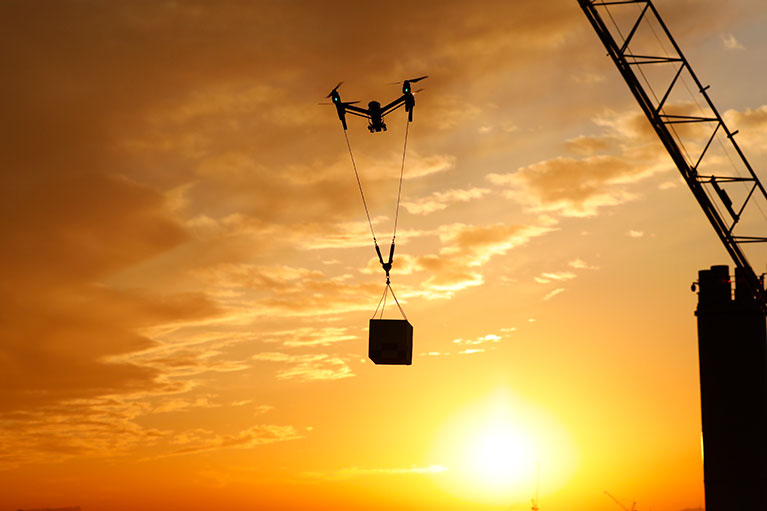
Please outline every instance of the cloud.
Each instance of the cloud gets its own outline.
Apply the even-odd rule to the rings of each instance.
[[[627,231],[626,236],[633,238],[639,238],[643,237],[645,233],[643,231],[639,231],[635,230],[631,230]]]
[[[437,155],[423,156],[416,151],[412,151],[408,156],[406,161],[405,176],[406,179],[412,179],[419,178],[446,171],[452,169],[455,165],[456,158],[452,155]]]
[[[566,146],[569,151],[582,156],[578,158],[560,156],[535,163],[505,174],[491,173],[485,177],[494,185],[506,187],[505,196],[523,205],[530,211],[541,213],[555,213],[570,217],[587,217],[596,215],[603,208],[618,205],[636,198],[636,194],[629,189],[630,185],[670,168],[650,126],[643,115],[634,112],[622,114],[609,112],[595,118],[594,123],[604,129],[603,134],[596,136],[581,136],[568,140]],[[667,106],[668,111],[687,112],[691,105]],[[697,128],[685,128],[678,131],[686,136]]]
[[[443,245],[438,255],[417,256],[414,263],[418,268],[433,273],[423,284],[428,290],[426,297],[431,298],[439,298],[450,297],[456,291],[484,284],[484,279],[479,268],[495,255],[503,255],[512,249],[524,245],[531,239],[552,231],[553,227],[498,224],[480,226],[457,223],[440,226],[439,236]]]
[[[252,318],[269,316],[276,313],[285,316],[307,316],[328,315],[367,309],[371,304],[360,300],[360,296],[378,296],[380,292],[379,284],[349,281],[346,274],[329,278],[321,270],[283,266],[261,266],[249,264],[221,264],[198,269],[194,272],[211,293],[221,296],[232,296],[231,312]],[[427,272],[432,274],[417,288],[405,286],[398,287],[398,295],[405,303],[408,297],[419,296],[431,299],[448,298],[456,291],[485,283],[479,268],[495,255],[502,255],[536,237],[551,231],[554,227],[498,224],[482,226],[452,224],[439,227],[436,231],[442,244],[439,253],[416,256],[401,254],[395,257],[395,271],[404,274]],[[371,257],[362,273],[376,274],[381,272],[376,258]]]
[[[578,258],[568,263],[569,266],[576,269],[599,269],[599,267],[597,266],[591,265],[582,260],[583,259]]]
[[[431,465],[429,466],[413,466],[405,468],[370,468],[348,467],[329,472],[308,472],[303,475],[311,478],[328,479],[343,479],[379,475],[418,475],[437,474],[449,471],[448,467],[440,465]]]
[[[286,347],[325,346],[335,343],[359,339],[358,336],[348,332],[348,328],[340,327],[304,327],[296,329],[274,332],[267,334],[264,338],[264,342],[276,342],[281,344]]]
[[[583,217],[596,215],[599,208],[617,205],[632,199],[634,195],[625,190],[609,187],[610,181],[618,179],[630,172],[633,166],[620,158],[604,155],[598,155],[579,160],[562,157],[544,161],[519,169],[516,173],[507,175],[489,174],[488,179],[495,184],[509,186],[507,197],[526,205],[533,212],[556,212],[566,216]]]
[[[330,248],[337,249],[359,247],[373,247],[373,242],[368,222],[338,223],[324,232],[315,232],[304,236],[304,240],[298,243],[304,248],[316,250]],[[379,246],[387,243],[393,226],[393,221],[387,217],[373,218],[374,228],[379,239]],[[398,228],[397,235],[397,245],[403,245],[415,239],[435,234],[431,231],[415,229]]]
[[[287,368],[282,369],[277,372],[277,379],[295,379],[302,381],[335,380],[355,376],[351,369],[343,358],[326,354],[315,354],[293,355],[277,352],[263,352],[252,356],[253,360],[288,364]]]
[[[583,135],[567,140],[565,144],[567,151],[584,156],[590,156],[610,149],[611,144],[604,137],[590,136],[584,136]]]
[[[77,399],[39,406],[32,410],[6,412],[0,419],[0,443],[6,447],[0,453],[0,467],[16,466],[20,464],[60,462],[73,457],[110,457],[121,456],[141,446],[150,447],[158,444],[170,432],[163,430],[142,426],[134,421],[135,417],[146,411],[146,406],[113,398]]]
[[[563,288],[558,288],[553,290],[546,294],[543,298],[544,302],[549,300],[555,296],[565,291],[565,289]]]
[[[725,35],[724,34],[721,36],[722,42],[724,46],[727,50],[744,50],[745,48],[735,37],[732,33]]]
[[[582,72],[575,74],[571,75],[570,80],[576,83],[581,84],[595,84],[603,82],[605,79],[604,75],[594,73],[590,72]]]
[[[659,184],[658,187],[661,190],[667,190],[675,188],[679,185],[679,181],[666,181]]]
[[[489,335],[482,336],[475,339],[464,339],[460,338],[452,340],[452,343],[456,344],[465,345],[479,345],[487,343],[497,343],[503,338],[495,334],[487,334]]]
[[[451,342],[457,348],[463,348],[455,352],[448,351],[436,352],[427,352],[419,354],[421,356],[448,356],[452,354],[463,355],[467,355],[496,350],[496,345],[502,341],[508,334],[516,331],[516,328],[501,328],[502,336],[492,333],[470,339],[460,338],[453,339]]]
[[[402,205],[409,213],[419,215],[425,215],[446,209],[449,205],[460,202],[467,202],[472,200],[479,199],[491,191],[485,188],[471,188],[469,189],[455,189],[437,192],[432,193],[430,196],[419,199],[403,202]]]
[[[495,255],[503,255],[513,248],[526,244],[531,239],[553,231],[551,227],[539,226],[504,224],[500,223],[480,226],[457,223],[440,227],[440,238],[444,245],[440,252],[444,256],[454,260],[465,261],[468,266],[479,266],[486,262]]]
[[[536,282],[543,284],[552,282],[553,281],[564,281],[573,279],[577,276],[574,273],[567,271],[563,272],[545,272],[538,276],[534,278]]]
[[[0,299],[7,317],[2,326],[3,345],[0,349],[0,373],[2,377],[0,389],[0,412],[20,408],[26,409],[76,398],[87,398],[119,392],[151,391],[164,386],[158,370],[122,359],[125,355],[149,349],[157,344],[151,339],[136,333],[138,329],[161,323],[212,316],[218,312],[208,299],[198,294],[161,296],[129,291],[120,291],[85,283],[77,285],[73,284],[37,293],[20,285]]]
[[[739,130],[737,137],[738,143],[750,153],[759,154],[763,154],[766,150],[763,142],[767,136],[767,105],[763,105],[757,108],[748,108],[743,111],[731,110],[726,111],[723,116],[730,130]]]
[[[214,408],[221,407],[222,404],[214,402],[210,399],[214,396],[204,396],[193,399],[184,399],[176,397],[177,398],[166,399],[162,401],[153,408],[153,413],[161,413],[187,411],[195,409],[206,408]]]
[[[202,429],[190,430],[174,435],[171,439],[171,443],[178,447],[162,457],[197,453],[223,449],[250,449],[262,445],[300,439],[305,437],[293,426],[287,425],[259,424],[233,434],[218,434],[212,431]]]

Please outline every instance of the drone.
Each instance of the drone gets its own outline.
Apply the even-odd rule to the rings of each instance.
[[[397,84],[402,83],[402,95],[386,105],[382,107],[380,102],[376,101],[369,101],[367,109],[355,106],[354,105],[360,101],[345,102],[341,101],[338,89],[344,82],[339,82],[328,95],[336,109],[344,130],[347,130],[346,113],[369,119],[368,129],[370,133],[386,131],[387,127],[383,119],[387,115],[403,105],[408,113],[408,121],[412,123],[413,117],[413,111],[415,104],[414,91],[412,89],[411,84],[429,77],[423,76],[417,78],[406,80],[402,82],[394,82]],[[415,92],[420,92],[421,89]]]

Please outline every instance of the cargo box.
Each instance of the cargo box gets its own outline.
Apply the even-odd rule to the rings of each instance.
[[[369,358],[376,364],[405,365],[411,365],[412,361],[413,333],[413,327],[407,320],[383,319],[370,319],[369,328]]]

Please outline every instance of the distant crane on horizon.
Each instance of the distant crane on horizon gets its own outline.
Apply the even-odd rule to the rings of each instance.
[[[623,504],[615,497],[607,491],[605,489],[604,493],[617,504],[625,511],[637,511],[636,506],[636,502],[633,502],[631,508],[627,507]]]
[[[540,472],[540,461],[539,461],[537,469],[536,490],[534,499],[531,499],[531,511],[539,511],[538,501],[539,499],[539,494]]]

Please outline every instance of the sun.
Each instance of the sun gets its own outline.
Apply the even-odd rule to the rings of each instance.
[[[527,505],[540,488],[543,493],[549,495],[563,486],[573,473],[575,460],[573,448],[565,431],[554,418],[506,391],[498,391],[457,410],[445,423],[443,429],[435,440],[433,459],[449,469],[439,478],[449,493],[478,502],[495,505],[506,505],[513,502],[515,506]]]
[[[522,482],[527,482],[536,471],[536,467],[538,460],[538,450],[533,438],[521,431],[511,423],[490,424],[486,429],[481,429],[474,440],[468,443],[467,450],[467,460],[473,477],[485,486],[515,486]]]

